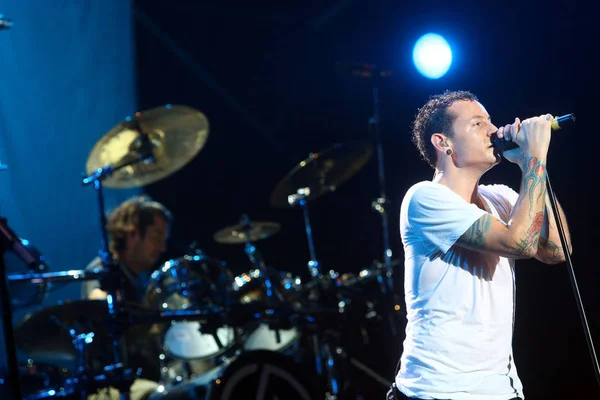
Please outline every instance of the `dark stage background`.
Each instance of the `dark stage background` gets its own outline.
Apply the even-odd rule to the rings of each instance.
[[[220,229],[236,223],[243,212],[255,220],[281,223],[280,234],[256,244],[269,265],[306,278],[309,255],[301,211],[271,208],[268,199],[279,180],[311,152],[325,149],[333,144],[360,139],[374,141],[367,124],[374,111],[370,80],[337,73],[335,63],[374,63],[395,73],[380,84],[380,93],[387,196],[391,199],[389,232],[395,260],[403,257],[398,228],[398,212],[403,193],[415,182],[431,178],[432,170],[419,156],[410,139],[410,124],[417,110],[430,95],[448,89],[467,89],[477,94],[497,125],[548,112],[559,115],[577,111],[575,84],[581,73],[574,57],[566,57],[576,39],[575,5],[560,9],[561,19],[555,20],[557,9],[540,2],[508,2],[429,1],[417,2],[332,0],[268,2],[133,1],[137,104],[140,111],[170,103],[193,106],[204,113],[210,121],[210,134],[205,147],[193,161],[173,175],[144,189],[176,215],[167,257],[179,257],[194,240],[209,255],[226,261],[237,274],[251,269],[242,246],[217,244],[211,237]],[[516,362],[528,399],[600,398],[600,396],[566,264],[550,266],[529,260],[517,262],[517,308],[514,347]],[[383,258],[381,219],[369,206],[379,193],[375,152],[366,166],[336,192],[311,202],[311,217],[317,257],[324,268],[344,273],[357,271]],[[600,328],[599,274],[588,229],[593,218],[587,206],[593,187],[585,185],[586,159],[595,152],[577,145],[562,131],[554,135],[547,165],[554,189],[567,215],[574,246],[572,259],[593,339],[598,343]],[[412,66],[411,51],[416,38],[432,30],[445,36],[453,47],[454,62],[447,76],[432,82],[419,76]],[[368,323],[371,344],[352,346],[356,357],[391,381],[404,336],[393,337],[384,323]],[[519,168],[504,162],[484,176],[482,183],[499,182],[518,188]],[[356,379],[367,389],[367,398],[383,398],[386,389],[360,373]],[[398,292],[402,296],[402,264],[396,268]],[[592,134],[579,129],[575,133],[581,137]],[[106,121],[106,131],[113,127],[114,121]],[[136,110],[122,109],[123,116]]]

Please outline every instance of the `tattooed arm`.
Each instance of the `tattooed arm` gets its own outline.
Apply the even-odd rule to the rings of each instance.
[[[544,200],[546,192],[546,169],[543,159],[536,157],[531,157],[522,165],[523,175],[519,196],[515,205],[510,223],[506,224],[489,214],[483,215],[459,238],[456,244],[469,249],[490,253],[511,258],[532,258],[537,254],[539,241],[544,217]]]
[[[503,156],[509,161],[518,164],[522,172],[522,179],[518,197],[512,212],[510,221],[507,225],[488,214],[481,217],[459,238],[456,244],[469,249],[486,252],[510,258],[531,258],[537,255],[541,232],[544,219],[544,212],[546,193],[546,157],[550,139],[550,125],[551,115],[530,118],[521,123],[517,117],[514,124],[498,129],[498,136],[513,141],[520,146],[515,149],[504,151]]]
[[[565,256],[559,235],[557,225],[550,202],[548,193],[545,200],[544,219],[540,236],[538,250],[535,258],[544,263],[549,264],[557,264],[565,261]],[[557,205],[565,235],[569,254],[571,254],[572,250],[570,234],[564,212],[557,200]]]

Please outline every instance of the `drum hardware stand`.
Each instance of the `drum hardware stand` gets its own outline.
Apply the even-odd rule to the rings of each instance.
[[[331,344],[326,340],[323,346],[323,352],[326,360],[325,364],[327,373],[327,391],[325,397],[326,400],[338,400],[340,395],[340,378],[338,369],[336,365],[336,356],[332,350]]]
[[[278,287],[271,281],[268,270],[260,253],[254,244],[250,241],[250,237],[246,233],[245,252],[251,263],[255,265],[260,272],[267,299],[268,306],[272,308],[283,304],[284,300],[283,296]],[[240,219],[240,225],[242,226],[242,230],[248,232],[251,228],[251,223],[247,214],[243,214]],[[277,344],[281,343],[281,337],[279,327],[274,329]]]
[[[387,317],[389,321],[391,331],[393,336],[397,336],[398,331],[394,316],[391,310],[392,306],[400,303],[394,289],[393,269],[391,264],[392,258],[392,252],[390,244],[388,215],[386,208],[389,204],[385,189],[384,158],[380,125],[381,125],[379,91],[378,84],[380,79],[388,75],[383,71],[379,71],[374,65],[370,65],[369,71],[373,72],[369,75],[373,80],[372,90],[374,114],[369,120],[369,131],[374,133],[377,151],[378,171],[378,179],[380,191],[379,197],[371,203],[372,209],[381,215],[384,253],[384,261],[385,277],[378,277],[381,289],[384,295],[390,297],[392,304],[388,304]]]
[[[336,354],[351,365],[355,367],[369,376],[386,388],[390,387],[392,383],[381,376],[364,364],[359,361],[355,358],[348,355],[343,348],[337,346],[336,350]]]
[[[103,266],[110,273],[104,278],[102,283],[107,293],[107,303],[110,319],[111,328],[110,330],[113,342],[113,355],[115,363],[106,368],[112,377],[120,373],[123,384],[122,397],[129,399],[129,389],[132,382],[131,371],[124,369],[118,349],[121,332],[117,328],[118,324],[117,319],[123,299],[122,288],[118,272],[119,266],[113,258],[108,246],[107,221],[101,181],[110,176],[115,172],[125,167],[141,162],[154,162],[153,145],[146,133],[142,132],[138,118],[131,123],[130,129],[138,131],[139,135],[130,146],[130,151],[116,163],[99,168],[88,176],[83,176],[82,185],[86,186],[93,183],[96,191],[99,208],[102,239],[102,249],[99,251]]]
[[[76,383],[80,384],[84,384],[84,386],[81,390],[81,399],[86,399],[89,392],[85,389],[88,382],[87,378],[85,375],[85,357],[86,345],[87,345],[93,342],[94,334],[93,332],[87,333],[77,333],[76,328],[67,326],[57,319],[57,318],[53,316],[49,319],[58,326],[66,331],[71,336],[73,344],[77,353],[76,372],[77,379]]]
[[[342,387],[345,383],[342,379],[342,374],[339,366],[342,361],[356,368],[382,385],[383,387],[388,388],[391,386],[391,382],[387,380],[364,364],[359,361],[355,358],[347,354],[345,350],[340,346],[334,344],[336,332],[326,332],[321,351],[325,360],[325,365],[327,384],[327,392],[325,398],[327,400],[337,400],[341,398]],[[322,375],[322,366],[318,375]]]
[[[288,203],[291,205],[298,205],[302,208],[307,239],[309,248],[310,260],[308,266],[309,273],[313,281],[317,299],[321,299],[323,275],[321,274],[319,262],[317,261],[309,215],[307,199],[311,192],[310,188],[306,187],[298,189],[296,193],[288,196]],[[317,375],[323,375],[323,364],[321,340],[318,334],[312,334],[311,337],[313,345]],[[338,387],[331,383],[330,382],[329,387]]]
[[[316,258],[315,250],[308,208],[308,201],[307,199],[311,192],[310,188],[307,187],[298,189],[296,193],[288,196],[288,203],[291,205],[298,205],[302,208],[306,233],[308,242],[310,258],[308,265],[309,273],[313,281],[318,281],[322,276],[319,266],[319,263]]]

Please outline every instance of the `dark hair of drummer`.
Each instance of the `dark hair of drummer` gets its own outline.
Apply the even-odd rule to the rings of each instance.
[[[106,229],[109,235],[109,248],[113,255],[117,256],[126,250],[129,235],[137,234],[143,239],[149,227],[155,224],[157,216],[163,218],[169,226],[172,222],[172,213],[162,204],[152,200],[146,196],[138,196],[124,202],[115,209],[109,216]]]

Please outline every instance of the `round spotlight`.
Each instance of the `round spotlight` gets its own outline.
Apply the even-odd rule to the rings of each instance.
[[[420,74],[430,79],[438,79],[445,75],[450,67],[452,62],[452,53],[448,42],[440,35],[433,33],[428,33],[419,38],[415,44],[413,51],[413,62]]]

